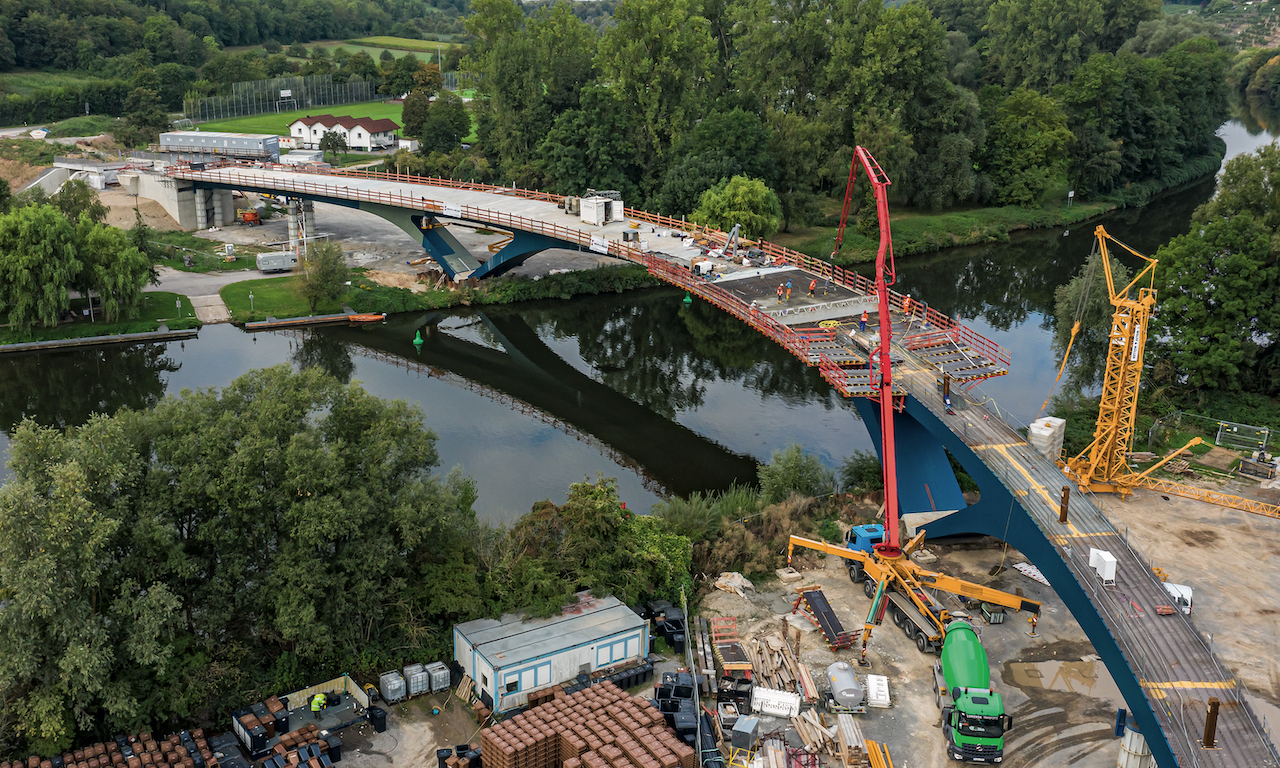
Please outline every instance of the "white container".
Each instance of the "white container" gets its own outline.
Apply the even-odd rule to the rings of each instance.
[[[402,669],[402,674],[405,679],[408,680],[414,675],[423,671],[424,667],[425,666],[419,663],[407,665]]]
[[[799,694],[759,687],[755,687],[752,691],[751,698],[753,713],[781,717],[793,717],[799,714],[801,698]]]
[[[1104,551],[1096,548],[1090,548],[1089,553],[1089,567],[1097,570],[1100,560],[1100,554]]]
[[[426,665],[425,670],[430,676],[430,688],[431,692],[437,692],[445,690],[450,687],[450,673],[447,665],[442,662],[434,662]]]
[[[887,708],[891,706],[888,678],[882,675],[867,675],[867,704],[872,707],[879,708]]]
[[[1117,559],[1107,551],[1099,551],[1098,560],[1098,564],[1096,570],[1101,580],[1104,585],[1115,585],[1117,566]]]
[[[380,677],[379,691],[383,700],[389,703],[394,703],[402,700],[406,698],[406,684],[404,679],[400,673],[396,671],[384,672]]]

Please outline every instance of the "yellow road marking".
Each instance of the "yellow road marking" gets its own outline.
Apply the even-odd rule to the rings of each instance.
[[[1115,531],[1101,531],[1103,532],[1088,533],[1058,534],[1057,538],[1065,539],[1072,538],[1081,538],[1095,536],[1118,535]]]
[[[1193,689],[1226,689],[1235,687],[1235,681],[1208,681],[1204,682],[1190,681],[1181,681],[1159,682],[1142,680],[1140,685],[1147,688],[1164,689],[1178,688]]]

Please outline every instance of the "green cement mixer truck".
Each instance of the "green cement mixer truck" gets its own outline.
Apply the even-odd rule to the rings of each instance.
[[[939,660],[934,666],[936,702],[942,711],[942,727],[948,755],[951,759],[969,762],[1002,763],[1004,746],[1003,734],[1012,727],[1012,718],[1005,714],[1001,695],[990,688],[990,671],[986,653],[972,625],[962,620],[954,620],[947,624],[944,641]]]

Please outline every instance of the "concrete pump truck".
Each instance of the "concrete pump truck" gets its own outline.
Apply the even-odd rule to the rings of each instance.
[[[865,169],[875,195],[880,239],[876,262],[876,294],[879,316],[879,345],[870,358],[870,383],[880,409],[882,467],[884,480],[884,526],[858,526],[843,546],[791,536],[788,551],[788,563],[797,545],[843,558],[853,582],[863,582],[863,591],[872,601],[862,632],[860,665],[867,665],[866,650],[873,628],[881,623],[886,612],[922,652],[940,652],[942,657],[935,668],[938,705],[944,708],[943,730],[950,758],[975,762],[1001,762],[1003,758],[1003,732],[1013,725],[998,694],[990,689],[990,674],[985,652],[966,616],[949,612],[936,596],[937,589],[971,599],[1039,615],[1039,602],[920,568],[908,555],[923,543],[924,532],[900,545],[894,414],[902,402],[893,389],[890,349],[892,326],[888,287],[897,280],[893,261],[886,187],[891,183],[869,152],[858,146],[852,160],[835,251],[840,250],[859,166]]]

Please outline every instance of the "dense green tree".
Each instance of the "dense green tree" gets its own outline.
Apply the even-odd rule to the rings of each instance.
[[[429,96],[433,96],[440,91],[443,83],[443,77],[437,65],[432,62],[423,62],[414,74],[415,87],[414,91],[423,92]]]
[[[816,209],[814,190],[823,159],[822,152],[829,129],[825,122],[817,119],[807,119],[799,115],[769,110],[766,116],[769,129],[768,158],[774,170],[774,189],[778,195],[782,210],[782,231],[789,231],[792,221],[807,225],[815,215]]]
[[[7,179],[0,178],[0,215],[7,213],[11,207],[12,201],[11,189]]]
[[[302,258],[296,284],[299,294],[308,304],[311,314],[315,313],[320,302],[334,301],[344,293],[349,276],[345,257],[340,246],[335,243],[325,241],[313,243]]]
[[[989,10],[993,0],[927,0],[927,4],[935,16],[940,19],[947,29],[961,34],[968,40],[975,41],[985,37],[985,30],[988,22]]]
[[[402,105],[401,122],[404,136],[419,138],[422,136],[423,127],[431,106],[431,98],[429,94],[419,90],[414,90],[407,95]]]
[[[1105,15],[1101,0],[994,0],[989,11],[990,54],[995,67],[1001,72],[1005,85],[1010,88],[1022,86],[1041,91],[1068,80],[1073,71],[1099,50],[1099,42],[1105,31]]]
[[[370,56],[363,51],[359,51],[350,56],[342,70],[352,76],[359,76],[364,81],[378,83],[379,69]]]
[[[1052,98],[1026,89],[1017,89],[1000,103],[989,126],[989,171],[998,180],[997,199],[1000,203],[1036,207],[1065,162],[1072,136],[1067,127],[1066,115]]]
[[[1228,57],[1228,53],[1215,42],[1206,37],[1198,37],[1177,44],[1163,54],[1160,58],[1166,73],[1163,96],[1176,112],[1176,147],[1184,157],[1191,157],[1209,152],[1217,141],[1216,133],[1230,109],[1225,76]]]
[[[702,110],[704,93],[701,87],[713,66],[715,51],[708,20],[700,15],[697,3],[692,0],[622,0],[615,12],[616,23],[600,40],[596,65],[618,99],[622,101],[633,120],[642,128],[640,158],[648,164],[646,186],[651,186],[658,175],[660,164],[674,140],[685,132]]]
[[[0,314],[6,314],[11,329],[24,332],[38,323],[46,328],[56,325],[60,316],[70,305],[67,290],[82,269],[82,263],[77,255],[75,227],[63,215],[49,205],[22,206],[0,217]]]
[[[567,110],[557,117],[552,127],[538,147],[536,162],[550,189],[561,194],[582,194],[587,188],[614,189],[624,192],[624,199],[635,199],[639,194],[634,181],[640,175],[636,164],[637,146],[632,137],[635,127],[627,118],[622,105],[602,87],[587,87],[581,94],[579,108]]]
[[[417,86],[419,70],[423,64],[412,54],[408,54],[384,66],[381,73],[382,81],[379,91],[394,97],[398,97],[411,91]]]
[[[97,224],[86,214],[81,214],[76,229],[77,255],[82,264],[81,272],[73,284],[83,295],[93,295],[100,300],[105,320],[109,322],[137,315],[142,299],[142,292],[152,275],[152,263],[147,254],[134,246],[122,230]]]
[[[777,196],[763,181],[742,176],[735,176],[703,192],[697,208],[689,215],[691,221],[727,231],[735,225],[741,225],[741,236],[750,239],[768,238],[776,232],[781,224],[782,210]]]
[[[85,215],[93,222],[99,224],[104,222],[109,210],[101,201],[96,191],[83,180],[73,179],[66,182],[48,201],[72,222],[77,222]]]
[[[759,111],[774,108],[789,114],[811,116],[818,110],[825,95],[824,68],[831,55],[832,39],[832,3],[827,0],[789,0],[782,2],[767,0],[747,0],[729,6],[733,28],[733,43],[732,75],[737,87],[757,100]]]
[[[739,108],[728,112],[714,111],[708,114],[679,139],[672,149],[672,158],[677,158],[669,167],[654,201],[658,210],[672,216],[686,216],[696,207],[703,192],[728,178],[738,175],[765,179],[771,172],[768,153],[769,133],[758,117]]]
[[[1149,337],[1156,356],[1170,363],[1175,382],[1195,389],[1253,390],[1257,383],[1250,374],[1274,343],[1274,329],[1280,326],[1280,263],[1271,247],[1273,233],[1246,211],[1228,218],[1216,218],[1163,246],[1155,256],[1160,262],[1157,274],[1158,303]],[[1266,387],[1268,394],[1275,394],[1277,381]]]
[[[135,88],[129,94],[125,101],[123,110],[129,130],[123,142],[133,145],[157,141],[160,132],[168,129],[170,125],[170,118],[165,112],[156,91],[144,88]]]
[[[1103,31],[1098,40],[1099,50],[1110,52],[1117,52],[1126,41],[1135,35],[1141,24],[1159,18],[1163,15],[1161,0],[1103,0]]]
[[[118,561],[118,548],[137,534],[138,517],[127,500],[138,479],[137,455],[125,431],[109,419],[96,418],[67,435],[26,421],[12,437],[11,460],[14,479],[0,487],[0,585],[6,597],[6,609],[0,613],[0,676],[12,698],[5,707],[19,732],[39,754],[55,754],[70,748],[79,730],[89,730],[102,718],[118,726],[141,721],[154,714],[144,704],[151,692],[138,683],[165,673],[175,652],[169,638],[177,620],[178,599],[142,562],[127,564]]]
[[[1202,225],[1248,213],[1256,223],[1273,232],[1280,231],[1280,148],[1273,144],[1260,146],[1254,153],[1238,155],[1227,162],[1219,180],[1216,196],[1195,210],[1194,221]]]
[[[1200,16],[1180,14],[1176,15],[1162,15],[1140,22],[1133,34],[1119,50],[1131,52],[1148,57],[1159,56],[1180,43],[1200,37],[1216,41],[1220,48],[1227,50],[1235,46],[1235,37],[1229,30]]]
[[[549,615],[560,610],[577,590],[591,590],[599,594],[611,594],[626,602],[636,602],[647,596],[678,598],[680,587],[692,592],[688,577],[692,546],[687,538],[667,531],[659,518],[635,515],[622,508],[614,479],[598,478],[596,482],[573,483],[565,503],[558,506],[548,501],[540,502],[512,528],[509,541],[511,564],[501,589],[503,603],[521,606],[532,615]],[[601,547],[599,542],[615,542],[615,546]]]
[[[470,133],[471,121],[465,102],[453,91],[442,91],[431,106],[422,127],[420,151],[429,154],[433,152],[449,152],[458,148],[462,141]]]

